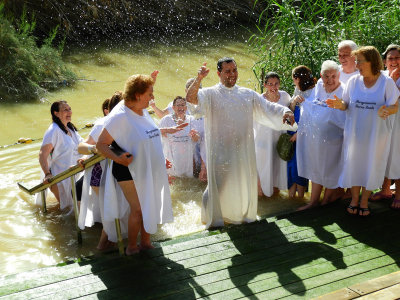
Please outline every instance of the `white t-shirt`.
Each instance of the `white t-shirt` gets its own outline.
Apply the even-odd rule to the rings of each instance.
[[[198,131],[197,124],[192,116],[186,116],[185,122],[190,124],[182,130],[172,134],[167,134],[167,136],[162,138],[164,154],[167,159],[172,163],[172,168],[167,170],[168,174],[179,177],[193,177],[193,159],[196,142],[195,143],[189,135],[190,130],[194,129]],[[177,125],[174,120],[173,115],[169,114],[161,119],[159,126],[161,128],[168,127],[172,127]]]
[[[62,131],[56,123],[52,123],[44,134],[42,146],[49,144],[53,145],[53,151],[49,156],[47,160],[53,176],[58,174],[77,164],[77,160],[83,156],[78,153],[77,147],[80,142],[83,141],[82,137],[75,131],[70,130],[71,136]],[[60,208],[63,209],[67,207],[73,207],[73,201],[71,193],[71,181],[67,179],[56,184],[59,190],[60,200]],[[40,203],[40,197],[37,197],[37,203]],[[44,179],[44,174],[41,175]]]
[[[345,122],[345,112],[327,107],[325,100],[331,98],[335,95],[341,99],[344,89],[344,85],[342,82],[337,89],[331,93],[327,93],[323,85],[317,85],[315,93],[315,97],[310,105],[311,113],[307,114],[309,130],[305,131],[298,131],[297,144],[297,158],[298,172],[299,176],[306,178],[316,183],[332,189],[338,187],[338,182],[340,174],[342,170],[342,161],[341,156],[343,140],[343,130]]]
[[[140,116],[124,105],[117,105],[110,114],[104,123],[104,127],[112,137],[117,144],[125,151],[133,154],[133,161],[128,167],[135,185],[141,207],[145,231],[153,235],[157,230],[157,224],[161,224],[173,221],[172,209],[169,186],[161,140],[161,133],[147,111],[143,109],[143,116]],[[106,221],[111,221],[126,213],[122,210],[128,209],[127,203],[121,205],[117,203],[113,203],[114,196],[113,189],[106,186],[104,210]],[[111,167],[106,176],[112,176]],[[111,183],[110,179],[106,185]]]
[[[375,84],[370,88],[365,87],[362,76],[358,75],[351,77],[345,88],[343,95],[343,99],[348,105],[344,133],[343,152],[344,166],[339,181],[340,186],[348,188],[354,186],[360,186],[364,187],[368,190],[374,190],[381,186],[386,169],[394,120],[395,116],[391,115],[385,121],[378,116],[378,109],[383,105],[389,106],[395,104],[400,94],[393,80],[381,73]]]
[[[267,197],[271,197],[274,191],[273,188],[276,187],[282,190],[287,189],[287,162],[281,159],[277,153],[276,146],[280,135],[286,131],[272,129],[257,122],[254,122],[254,133],[257,169],[257,170],[263,192]],[[283,106],[288,107],[290,103],[290,95],[284,91],[279,91],[280,97],[277,103]],[[269,100],[264,98],[265,102]]]

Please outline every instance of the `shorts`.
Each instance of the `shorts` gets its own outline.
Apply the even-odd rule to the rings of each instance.
[[[113,175],[117,181],[117,182],[133,180],[133,179],[129,170],[129,168],[123,165],[119,164],[114,161],[113,163],[112,172]]]

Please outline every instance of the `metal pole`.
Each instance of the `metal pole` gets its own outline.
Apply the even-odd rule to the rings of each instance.
[[[115,222],[117,237],[118,242],[117,240],[119,251],[119,253],[122,257],[125,253],[124,252],[124,246],[122,237],[120,224],[120,220],[117,218],[116,220],[115,218]]]
[[[43,212],[43,213],[47,213],[46,200],[46,196],[45,191],[44,189],[41,193],[42,206]]]
[[[75,222],[77,233],[78,244],[82,244],[82,234],[80,229],[78,225],[79,214],[78,207],[77,199],[76,194],[76,188],[75,175],[73,175],[69,178],[71,178],[71,184],[73,201],[75,218]]]

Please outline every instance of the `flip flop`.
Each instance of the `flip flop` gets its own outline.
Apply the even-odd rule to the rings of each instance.
[[[393,204],[395,204],[399,205],[400,203],[400,199],[398,200],[394,199],[391,204],[390,207],[391,209],[396,210],[400,210],[400,207],[393,207]]]
[[[357,216],[358,214],[359,207],[357,206],[353,206],[349,204],[347,207],[346,211],[347,211],[348,214],[353,216]],[[347,209],[351,209],[352,211],[352,213],[350,213]]]
[[[372,201],[376,201],[387,200],[392,199],[392,194],[390,195],[386,195],[382,193],[382,191],[375,193],[374,194],[370,196],[369,200]]]
[[[358,210],[358,216],[362,217],[363,218],[369,217],[371,216],[371,212],[369,208],[370,207],[364,208],[359,207]],[[366,215],[364,213],[366,212],[370,212]]]

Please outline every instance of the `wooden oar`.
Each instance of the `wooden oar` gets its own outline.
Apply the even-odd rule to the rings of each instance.
[[[55,184],[63,180],[84,170],[84,169],[85,168],[78,164],[58,174],[51,178],[50,178],[48,183],[41,183],[31,188],[30,189],[22,185],[21,183],[17,183],[20,189],[27,193],[31,195],[33,195],[44,190],[50,186]],[[86,169],[87,168],[105,159],[104,157],[99,154],[96,154],[84,161],[84,165]]]

